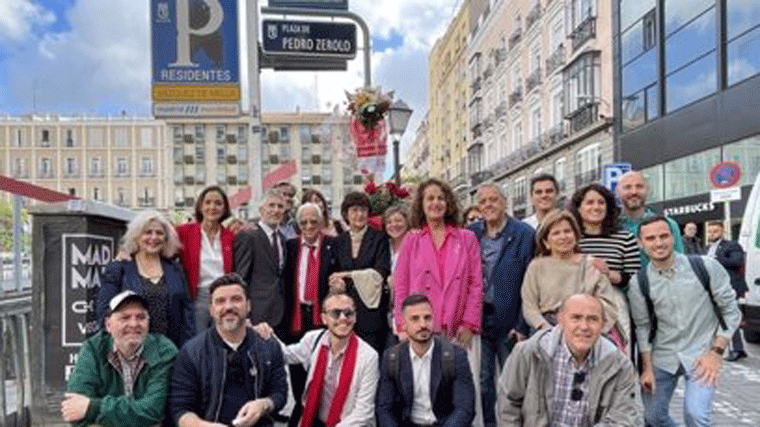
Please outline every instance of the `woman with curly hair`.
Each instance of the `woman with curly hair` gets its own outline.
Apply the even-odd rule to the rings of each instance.
[[[581,252],[593,256],[592,265],[608,278],[613,287],[615,294],[615,301],[618,306],[618,323],[621,333],[627,342],[630,338],[630,320],[625,295],[629,279],[640,268],[640,257],[638,245],[634,236],[626,230],[620,228],[617,222],[619,211],[614,195],[605,187],[595,183],[578,189],[571,198],[569,209],[580,226],[581,230],[581,237],[579,241]]]

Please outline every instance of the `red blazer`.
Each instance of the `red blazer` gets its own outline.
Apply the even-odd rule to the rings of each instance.
[[[201,239],[201,227],[200,223],[194,222],[193,223],[183,224],[177,227],[176,230],[183,247],[180,253],[181,260],[187,277],[189,295],[194,300],[197,296],[199,283],[200,267]],[[222,227],[220,236],[222,251],[224,272],[229,273],[233,272],[233,258],[234,234],[226,228]]]

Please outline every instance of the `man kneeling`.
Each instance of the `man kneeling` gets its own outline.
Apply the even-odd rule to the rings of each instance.
[[[596,296],[577,294],[569,297],[563,302],[559,312],[559,324],[551,329],[539,331],[527,341],[517,344],[507,361],[499,380],[500,426],[585,426],[598,425],[643,426],[643,409],[636,375],[628,358],[616,348],[613,342],[600,336],[605,319],[602,305]]]

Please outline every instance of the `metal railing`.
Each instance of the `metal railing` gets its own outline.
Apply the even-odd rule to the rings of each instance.
[[[512,33],[509,38],[508,42],[509,50],[511,50],[520,42],[522,35],[522,29],[518,27]]]
[[[565,49],[563,44],[559,44],[555,50],[550,57],[546,59],[546,75],[547,77],[557,70],[561,68],[565,63]]]
[[[586,41],[596,36],[596,16],[589,16],[574,29],[569,36],[572,42],[572,48],[573,52],[577,51]]]
[[[542,81],[541,76],[542,78],[541,68],[537,67],[526,79],[526,93],[530,93],[532,90],[540,85]]]
[[[526,17],[526,30],[530,29],[532,25],[540,19],[542,12],[541,5],[537,2],[531,10]]]

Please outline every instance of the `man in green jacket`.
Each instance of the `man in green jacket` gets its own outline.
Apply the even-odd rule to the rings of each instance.
[[[629,360],[609,339],[600,336],[604,318],[603,308],[596,296],[577,294],[566,299],[560,308],[558,326],[537,332],[533,337],[516,345],[506,363],[499,381],[499,426],[547,427],[556,425],[571,426],[644,426],[643,410],[637,377]]]
[[[177,349],[169,339],[159,334],[149,334],[148,302],[142,297],[131,291],[125,291],[111,298],[105,324],[106,330],[99,332],[84,343],[68,383],[68,392],[61,404],[62,419],[78,426],[128,427],[160,425],[164,417],[170,375]]]

